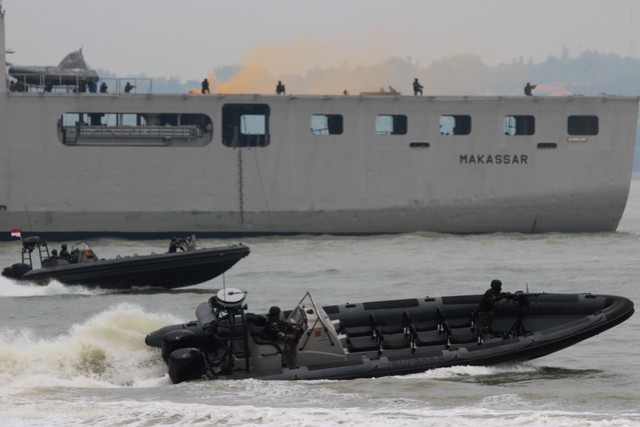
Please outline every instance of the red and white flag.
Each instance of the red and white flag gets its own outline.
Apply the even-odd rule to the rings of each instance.
[[[21,238],[21,230],[19,229],[12,229],[11,231],[11,235],[12,237],[16,237]]]

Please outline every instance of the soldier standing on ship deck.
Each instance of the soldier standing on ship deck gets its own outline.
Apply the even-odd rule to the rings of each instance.
[[[283,85],[281,81],[278,81],[278,83],[276,87],[276,92],[278,95],[285,94],[286,94],[285,86]]]
[[[206,78],[202,81],[201,88],[201,93],[204,94],[210,94],[209,83],[207,78]]]
[[[524,94],[527,96],[532,96],[532,90],[536,88],[537,85],[532,85],[528,82],[527,82],[524,88]]]
[[[419,83],[418,78],[415,78],[413,84],[414,96],[417,96],[418,94],[423,95],[423,86]]]

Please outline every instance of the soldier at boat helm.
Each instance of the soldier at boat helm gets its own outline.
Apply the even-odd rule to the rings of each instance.
[[[300,327],[287,321],[282,320],[280,319],[281,309],[276,306],[272,306],[269,311],[267,322],[264,329],[264,335],[269,339],[274,341],[283,340],[284,338],[284,349],[283,353],[286,364],[289,368],[297,368],[296,346],[302,331]]]
[[[274,306],[269,309],[268,317],[264,332],[266,337],[270,339],[275,340],[284,338],[285,340],[292,341],[296,340],[297,336],[294,325],[286,321],[280,319],[281,310],[278,306]]]

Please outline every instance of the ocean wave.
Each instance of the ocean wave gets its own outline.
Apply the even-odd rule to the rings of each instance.
[[[265,426],[292,427],[321,425],[329,427],[345,425],[363,427],[393,425],[397,427],[428,425],[434,427],[446,426],[475,427],[479,425],[489,425],[497,427],[559,425],[569,427],[588,426],[626,427],[640,425],[639,413],[612,415],[607,414],[561,411],[515,410],[507,408],[501,409],[490,409],[475,407],[436,409],[429,407],[415,407],[409,408],[390,405],[378,408],[354,407],[345,410],[318,406],[296,407],[286,405],[267,407],[246,405],[189,404],[171,402],[97,401],[87,405],[87,401],[53,402],[32,402],[0,414],[0,421],[4,425],[28,424],[34,426],[103,425],[127,425],[132,427],[153,425],[194,426],[226,425],[233,426]]]
[[[127,303],[122,303],[97,314],[83,323],[74,325],[67,333],[53,337],[36,337],[35,331],[28,328],[0,328],[0,380],[3,384],[2,394],[9,393],[41,385],[48,387],[98,387],[146,386],[169,383],[165,374],[166,368],[157,351],[146,346],[144,340],[146,334],[168,323],[181,323],[174,316],[147,313],[138,306]]]

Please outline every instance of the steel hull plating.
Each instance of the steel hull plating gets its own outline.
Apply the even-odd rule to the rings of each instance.
[[[121,234],[195,232],[201,235],[223,233],[385,233],[423,231],[459,233],[494,232],[615,231],[624,211],[630,183],[637,111],[637,100],[597,98],[573,99],[542,99],[535,103],[528,99],[480,99],[481,113],[495,118],[511,111],[536,108],[542,111],[559,107],[568,114],[586,109],[600,115],[601,132],[585,143],[567,142],[565,134],[522,136],[512,146],[505,137],[479,133],[471,137],[434,137],[429,148],[413,150],[408,144],[426,129],[398,141],[352,133],[325,140],[288,126],[287,122],[308,122],[308,115],[321,108],[321,99],[262,99],[271,104],[271,143],[268,147],[238,148],[223,147],[215,133],[211,143],[203,147],[64,146],[55,136],[56,120],[66,111],[118,110],[157,111],[182,108],[197,111],[213,111],[214,122],[223,103],[248,99],[244,97],[189,97],[165,96],[104,99],[97,95],[44,97],[21,93],[1,99],[3,160],[0,193],[0,228],[18,227],[45,235],[74,233]],[[395,102],[436,115],[432,110],[465,112],[470,100],[401,99]],[[388,99],[356,99],[336,99],[331,108],[364,120],[361,103],[386,112],[390,108]],[[527,158],[524,164],[471,164],[463,160],[468,153],[510,153]],[[536,144],[540,141],[557,140],[557,149],[538,149]],[[26,119],[40,113],[37,124]],[[300,114],[302,105],[309,113]]]

